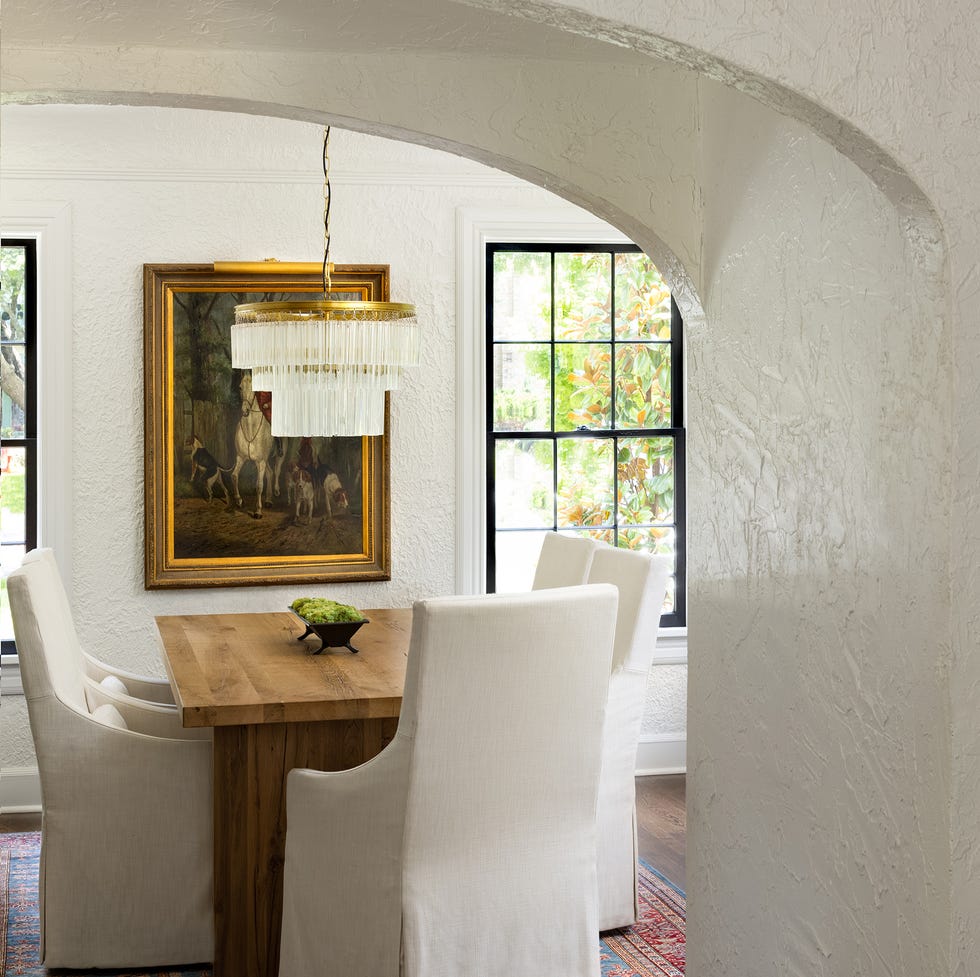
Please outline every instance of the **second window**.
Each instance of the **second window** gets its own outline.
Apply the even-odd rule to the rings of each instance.
[[[636,246],[493,244],[487,246],[487,351],[488,591],[524,590],[546,531],[588,535],[617,546],[672,555],[674,566],[661,626],[684,625],[684,437],[682,405],[682,322],[675,302],[655,265]]]

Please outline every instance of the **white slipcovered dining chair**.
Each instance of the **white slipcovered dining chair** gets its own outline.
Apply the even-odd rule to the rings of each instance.
[[[544,536],[540,553],[532,585],[533,590],[572,586],[586,583],[594,552],[599,544],[592,538],[585,536],[568,536],[552,532]]]
[[[611,583],[617,586],[620,597],[605,727],[597,815],[597,865],[599,885],[599,923],[602,931],[631,925],[637,921],[637,848],[635,802],[635,762],[646,696],[647,680],[655,648],[663,602],[672,565],[669,557],[644,554],[616,548],[585,537],[550,533],[545,537],[534,580],[533,589],[582,583]]]
[[[128,695],[127,720],[111,702],[89,705],[87,681],[80,668],[77,640],[55,565],[42,557],[27,561],[7,578],[9,602],[41,782],[42,838],[39,889],[41,927],[40,956],[46,967],[87,968],[153,967],[213,960],[211,746],[209,739],[159,737],[138,724],[144,709]],[[161,722],[156,712],[148,707],[150,728]]]
[[[637,919],[637,845],[635,799],[635,763],[646,698],[647,682],[655,648],[672,560],[666,556],[657,556],[601,545],[595,549],[589,573],[589,583],[614,583],[620,594],[602,748],[602,762],[597,810],[597,863],[599,894],[599,926],[603,930],[632,925]]]
[[[595,861],[595,809],[601,735],[617,599],[614,586],[585,586],[520,595],[440,599],[415,603],[406,684],[397,733],[385,751],[356,769],[332,773],[295,769],[289,774],[280,977],[523,977],[541,972],[569,977],[599,977]]]

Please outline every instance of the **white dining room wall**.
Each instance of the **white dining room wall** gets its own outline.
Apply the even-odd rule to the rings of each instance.
[[[157,614],[279,610],[297,594],[297,587],[273,587],[146,591],[143,587],[143,474],[142,263],[257,259],[316,260],[322,255],[320,128],[307,123],[177,108],[47,105],[3,107],[2,202],[7,207],[54,201],[70,210],[72,255],[70,353],[74,377],[70,406],[72,475],[63,503],[70,515],[70,589],[82,643],[107,661],[138,671],[162,675],[152,618]],[[299,588],[351,601],[361,607],[406,605],[415,599],[455,591],[456,546],[456,213],[465,208],[531,213],[540,221],[596,220],[559,198],[514,177],[449,154],[334,128],[332,135],[332,257],[339,262],[389,262],[393,299],[416,303],[424,332],[422,363],[392,396],[391,468],[392,572],[391,581]],[[683,764],[687,665],[675,658],[651,672],[641,768],[650,770]],[[36,772],[24,698],[5,693],[0,704],[0,809],[37,804]]]

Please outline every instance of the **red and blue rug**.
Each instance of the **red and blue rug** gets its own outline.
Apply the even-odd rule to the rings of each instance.
[[[606,933],[600,940],[601,970],[603,977],[683,977],[685,962],[685,894],[655,870],[641,862],[639,887],[641,920],[632,927]],[[0,834],[0,977],[46,977],[48,971],[38,961],[39,935],[37,889],[40,836],[37,832]],[[60,972],[76,977],[195,977],[210,977],[210,970],[180,969],[132,972],[124,971],[102,971],[87,975],[78,971]]]

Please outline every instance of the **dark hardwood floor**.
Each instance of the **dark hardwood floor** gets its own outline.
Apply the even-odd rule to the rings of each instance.
[[[685,855],[686,820],[684,775],[643,776],[636,779],[637,831],[640,856],[683,890],[686,890]],[[0,814],[0,832],[39,830],[40,826],[40,814]]]
[[[660,872],[681,889],[686,891],[685,855],[686,847],[686,775],[672,775],[637,777],[636,782],[637,832],[640,857]]]
[[[9,814],[0,815],[0,833],[40,830],[41,822],[41,817],[40,813],[13,813]]]

